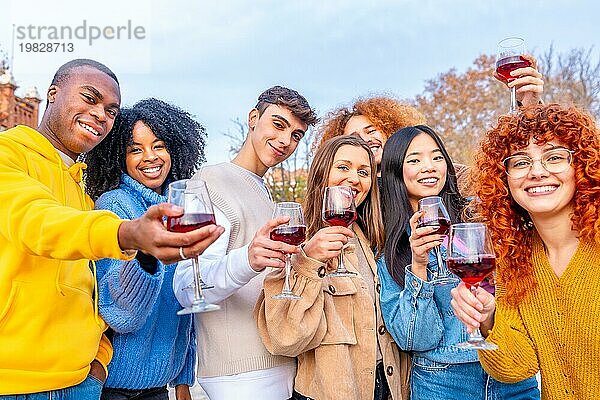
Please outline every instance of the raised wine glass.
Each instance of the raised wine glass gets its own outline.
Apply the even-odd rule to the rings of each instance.
[[[349,227],[357,218],[356,209],[354,201],[354,195],[351,188],[346,186],[333,186],[331,187],[326,187],[323,201],[322,216],[323,220],[330,225],[335,226],[340,226]],[[339,256],[338,265],[336,271],[327,274],[334,277],[349,276],[358,275],[354,272],[348,271],[345,266],[343,261],[344,249],[343,246]]]
[[[478,287],[484,278],[492,273],[495,269],[495,256],[490,235],[485,224],[481,223],[461,223],[450,226],[447,267],[461,279],[474,295],[476,295]],[[463,349],[494,350],[499,349],[497,345],[485,341],[479,329],[475,329],[469,336],[468,341],[455,345],[459,348]]]
[[[450,217],[441,197],[437,196],[430,196],[419,199],[418,207],[423,213],[418,222],[417,228],[426,227],[434,227],[437,229],[431,234],[447,235],[450,225]],[[432,284],[441,285],[458,282],[457,278],[451,275],[445,265],[441,252],[440,247],[436,245],[433,249],[437,262],[437,267],[433,274],[431,281]]]
[[[275,204],[275,209],[273,214],[273,218],[284,216],[289,216],[289,222],[278,226],[270,232],[270,240],[279,241],[292,245],[297,246],[304,242],[306,237],[306,227],[302,209],[300,203],[290,202],[283,202]],[[285,253],[285,279],[283,288],[281,293],[271,297],[275,299],[281,299],[298,300],[302,297],[293,293],[290,287],[289,279],[289,275],[291,271],[291,254]]]
[[[506,83],[511,82],[519,77],[511,76],[511,72],[517,69],[531,66],[530,61],[523,57],[525,52],[524,39],[517,37],[511,37],[501,40],[498,44],[497,56],[496,63],[496,72]],[[509,113],[513,114],[518,112],[518,108],[516,96],[516,87],[511,87],[511,97]]]
[[[169,183],[168,202],[179,206],[184,209],[184,214],[179,217],[167,217],[167,226],[168,230],[176,232],[188,232],[212,224],[216,223],[212,205],[205,182],[201,180],[194,179],[194,180],[185,179]],[[206,302],[202,292],[199,262],[197,257],[193,257],[192,261],[194,280],[194,298],[191,306],[183,309],[177,312],[178,315],[214,311],[219,310],[220,306]]]

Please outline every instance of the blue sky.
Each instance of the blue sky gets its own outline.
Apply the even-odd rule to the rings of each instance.
[[[275,84],[282,84],[300,91],[321,114],[361,96],[377,93],[389,94],[402,98],[410,98],[423,91],[425,81],[453,68],[464,71],[479,54],[495,54],[497,41],[507,36],[517,35],[526,39],[528,51],[546,50],[552,42],[558,51],[598,45],[600,8],[595,1],[494,1],[456,0],[452,1],[410,0],[368,2],[351,0],[259,1],[142,0],[90,2],[67,0],[56,2],[10,0],[9,11],[0,14],[0,46],[11,55],[12,26],[81,26],[85,19],[87,26],[112,27],[128,24],[143,27],[145,36],[143,40],[115,39],[98,39],[89,47],[86,40],[74,40],[75,51],[40,54],[21,52],[20,45],[33,40],[17,40],[13,60],[14,73],[21,90],[33,85],[37,86],[43,98],[55,69],[70,58],[87,57],[104,62],[116,72],[120,80],[124,106],[143,98],[156,97],[174,103],[194,114],[206,127],[209,134],[207,157],[209,163],[229,160],[228,143],[222,132],[236,129],[230,120],[236,118],[244,119],[261,91]]]

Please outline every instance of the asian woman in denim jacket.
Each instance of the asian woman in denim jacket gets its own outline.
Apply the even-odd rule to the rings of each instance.
[[[402,129],[390,137],[385,147],[382,162],[382,206],[386,240],[384,250],[385,256],[378,261],[378,272],[381,284],[381,307],[386,326],[400,349],[412,353],[411,400],[462,399],[540,399],[535,377],[512,385],[500,383],[485,373],[478,360],[477,351],[458,349],[455,344],[465,341],[468,335],[464,326],[455,316],[451,307],[451,289],[457,286],[458,282],[438,286],[432,282],[433,272],[437,270],[437,262],[431,250],[436,246],[441,246],[442,254],[445,258],[445,247],[444,236],[433,233],[434,227],[415,228],[421,213],[417,212],[419,199],[429,196],[440,196],[446,205],[452,223],[461,222],[461,215],[466,202],[458,192],[454,167],[440,138],[430,127],[421,125]],[[442,270],[451,275],[443,264]]]

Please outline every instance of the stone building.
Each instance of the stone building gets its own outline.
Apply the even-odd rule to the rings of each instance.
[[[0,131],[19,125],[26,125],[37,129],[39,107],[41,99],[36,87],[32,87],[24,91],[23,97],[17,96],[15,92],[18,86],[10,70],[3,65],[0,65]]]

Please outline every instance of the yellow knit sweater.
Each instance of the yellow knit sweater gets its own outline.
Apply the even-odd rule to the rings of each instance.
[[[600,314],[600,245],[581,242],[562,276],[558,278],[552,270],[544,251],[541,239],[535,238],[533,248],[533,261],[537,286],[532,292],[517,308],[511,307],[505,302],[503,289],[499,287],[494,327],[487,340],[498,345],[501,349],[494,351],[479,351],[480,360],[486,371],[496,379],[507,382],[516,382],[531,376],[539,370],[541,374],[543,400],[577,399],[581,400],[600,399],[600,325],[597,320]]]

